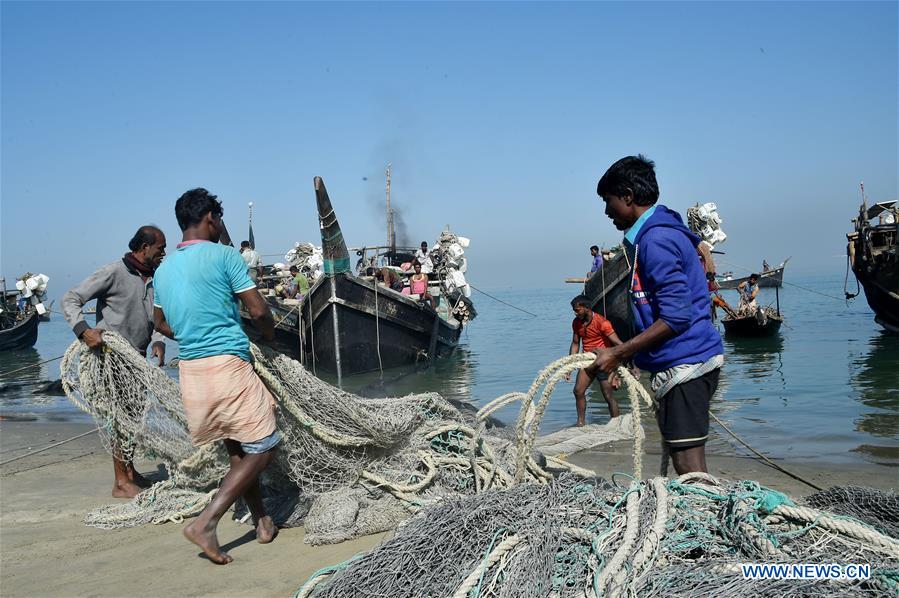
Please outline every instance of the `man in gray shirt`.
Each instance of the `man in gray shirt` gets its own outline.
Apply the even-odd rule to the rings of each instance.
[[[66,293],[62,300],[63,312],[75,335],[93,350],[103,345],[102,334],[104,330],[114,331],[127,340],[138,351],[144,355],[152,340],[152,355],[158,359],[159,367],[164,364],[165,348],[162,336],[154,331],[153,295],[152,276],[165,255],[166,240],[162,230],[148,224],[139,228],[129,243],[129,252],[121,259],[102,267]],[[112,495],[121,498],[132,498],[149,484],[134,468],[133,464],[123,458],[120,447],[113,446],[115,478]],[[92,327],[85,321],[82,311],[85,303],[97,299],[96,326]]]

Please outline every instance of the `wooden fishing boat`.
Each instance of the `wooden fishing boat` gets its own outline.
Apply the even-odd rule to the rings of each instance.
[[[356,275],[351,271],[350,257],[335,213],[323,181],[317,176],[314,181],[321,232],[324,272],[301,302],[268,297],[276,322],[276,339],[270,346],[303,362],[314,371],[319,369],[336,374],[340,384],[342,376],[415,363],[451,353],[457,344],[464,324],[454,316],[463,308],[470,320],[476,315],[470,301],[459,293],[444,295],[436,310],[411,297],[380,286],[372,279]],[[258,338],[245,316],[245,330],[254,338]]]
[[[619,337],[623,341],[629,340],[634,334],[629,295],[631,271],[630,262],[622,249],[604,263],[603,267],[598,270],[584,282],[584,295],[590,298],[593,311],[599,313],[608,319]]]
[[[777,266],[777,267],[759,272],[759,277],[758,284],[760,288],[778,288],[782,287],[783,281],[783,274],[785,266],[790,258],[787,258]],[[741,278],[723,277],[718,277],[716,280],[720,289],[735,289],[743,282],[748,281],[749,275]]]
[[[783,318],[778,311],[766,307],[758,310],[753,314],[734,317],[729,315],[721,320],[725,330],[725,334],[729,336],[750,337],[762,337],[775,335],[779,330],[783,322]]]
[[[29,349],[37,342],[38,333],[39,315],[34,309],[23,312],[12,312],[5,310],[0,316],[0,351]]]
[[[893,201],[877,203],[868,208],[863,195],[863,202],[860,207],[858,216],[853,222],[855,231],[847,234],[848,243],[847,252],[849,265],[864,291],[867,302],[875,314],[875,321],[889,331],[899,333],[899,245],[896,240],[899,235],[899,202]],[[855,297],[847,293],[847,298]]]

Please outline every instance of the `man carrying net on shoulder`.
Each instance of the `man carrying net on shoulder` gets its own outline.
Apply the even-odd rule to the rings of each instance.
[[[274,336],[274,323],[270,310],[256,288],[239,253],[234,248],[217,244],[223,230],[221,203],[205,189],[192,189],[178,199],[174,210],[184,238],[156,274],[155,318],[157,330],[177,340],[180,348],[179,377],[186,418],[193,443],[198,446],[223,439],[230,458],[230,468],[212,502],[184,530],[184,535],[200,547],[212,562],[225,565],[234,559],[219,547],[216,531],[219,520],[238,498],[243,497],[252,515],[258,542],[267,543],[274,539],[276,528],[264,509],[258,477],[271,461],[281,437],[276,427],[273,397],[255,372],[251,360],[248,339],[241,326],[238,301],[243,303],[263,337],[270,341]]]

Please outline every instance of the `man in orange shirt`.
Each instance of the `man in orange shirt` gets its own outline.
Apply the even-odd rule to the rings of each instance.
[[[589,299],[583,295],[579,295],[570,302],[575,314],[572,324],[573,334],[569,354],[572,355],[578,353],[582,343],[584,352],[592,352],[597,349],[608,348],[622,343],[608,320],[592,310]],[[578,373],[573,393],[575,397],[578,420],[576,426],[585,426],[586,408],[586,391],[593,382],[595,377],[582,368]],[[608,405],[611,419],[619,416],[619,407],[613,394],[614,388],[607,374],[600,372],[597,375],[603,395]]]

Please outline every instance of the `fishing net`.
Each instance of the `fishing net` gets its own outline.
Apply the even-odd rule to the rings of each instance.
[[[899,543],[858,522],[793,504],[786,496],[751,482],[728,482],[703,474],[688,474],[675,480],[656,478],[623,486],[598,478],[586,479],[565,473],[548,485],[525,484],[480,495],[447,499],[408,521],[394,536],[371,551],[342,564],[319,571],[297,592],[297,597],[389,596],[520,597],[543,596],[743,596],[878,595],[895,594],[899,577]],[[868,580],[840,581],[755,580],[742,577],[741,563],[868,563],[871,567]]]
[[[631,401],[631,420],[634,442],[634,475],[623,485],[540,452],[539,425],[557,382],[593,360],[591,354],[561,358],[541,371],[527,391],[504,394],[477,411],[452,404],[431,392],[399,398],[363,399],[326,384],[283,355],[252,346],[255,369],[277,399],[278,426],[286,438],[261,481],[267,509],[279,525],[305,524],[307,542],[328,543],[395,528],[396,535],[366,554],[316,573],[299,591],[298,596],[553,596],[644,595],[735,596],[882,595],[899,590],[899,543],[896,536],[899,499],[892,493],[850,487],[818,492],[801,505],[752,481],[727,482],[704,474],[642,480],[640,412],[652,399],[624,368],[619,370]],[[105,332],[106,348],[98,353],[73,343],[62,362],[62,378],[68,397],[95,416],[107,446],[127,445],[131,454],[163,460],[170,475],[128,503],[98,508],[85,517],[86,524],[107,528],[173,521],[197,514],[209,502],[227,468],[227,457],[217,443],[195,449],[188,438],[177,385],[116,335]],[[823,582],[743,579],[741,563],[869,563],[869,579]],[[511,404],[520,406],[515,427],[495,427],[491,414]],[[548,447],[573,440],[565,434]]]
[[[280,526],[306,522],[308,542],[316,543],[335,542],[392,528],[425,505],[447,496],[470,495],[527,481],[548,484],[554,471],[578,468],[532,451],[539,419],[528,411],[528,422],[515,432],[494,426],[490,413],[520,399],[536,411],[526,392],[510,394],[480,412],[452,404],[433,392],[397,398],[367,399],[342,391],[316,378],[295,361],[279,353],[252,346],[255,369],[276,398],[278,426],[284,437],[273,464],[261,478],[266,507]],[[219,442],[196,448],[190,443],[178,385],[159,368],[152,365],[119,336],[106,331],[103,351],[92,351],[80,342],[73,343],[62,360],[61,378],[68,397],[97,420],[105,446],[129,459],[138,456],[162,461],[170,476],[127,503],[102,507],[89,513],[84,521],[90,525],[108,528],[178,520],[198,513],[209,502],[228,467],[227,455]],[[594,443],[621,437],[620,428],[607,433],[600,429],[590,435]]]

